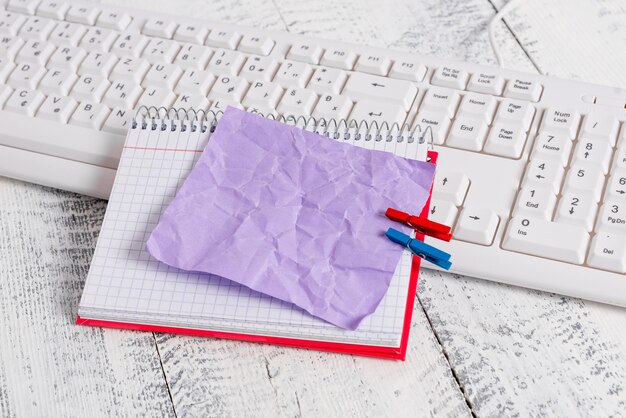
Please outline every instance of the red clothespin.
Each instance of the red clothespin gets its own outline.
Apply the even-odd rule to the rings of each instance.
[[[403,223],[413,228],[416,232],[445,241],[450,241],[452,237],[451,232],[451,227],[431,221],[427,219],[412,215],[392,208],[387,208],[385,215],[391,220]]]

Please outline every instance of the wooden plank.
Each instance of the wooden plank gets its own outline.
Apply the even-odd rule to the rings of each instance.
[[[163,377],[152,334],[83,327],[74,324],[79,300],[105,207],[105,202],[90,198],[0,178],[0,297],[0,416],[103,416],[120,414],[129,415],[169,416],[174,413]]]

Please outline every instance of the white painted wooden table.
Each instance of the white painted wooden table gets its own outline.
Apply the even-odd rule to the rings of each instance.
[[[81,291],[106,205],[103,201],[0,178],[0,416],[336,416],[340,417],[383,416],[626,416],[626,310],[472,279],[426,271],[421,276],[407,362],[401,363],[239,342],[82,327],[73,324]],[[274,2],[248,0],[184,1],[117,0],[111,1],[179,14],[366,44],[401,49],[488,64],[496,62],[487,40],[486,25],[503,1],[477,0],[335,0],[317,4],[293,0]],[[623,0],[529,0],[499,25],[498,38],[509,67],[626,87],[626,6]]]

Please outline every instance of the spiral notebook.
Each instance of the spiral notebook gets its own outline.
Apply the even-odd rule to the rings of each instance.
[[[104,220],[78,310],[77,324],[187,334],[262,342],[395,359],[405,359],[419,268],[419,259],[405,252],[398,264],[388,291],[375,312],[364,320],[356,331],[344,330],[312,316],[293,305],[253,291],[226,279],[175,269],[159,262],[150,256],[145,248],[147,239],[209,140],[220,114],[158,109],[147,109],[136,117],[128,133]],[[311,118],[282,118],[283,122],[295,124],[337,140],[359,146],[393,153],[406,158],[435,161],[436,154],[429,152],[428,134],[407,126],[370,125],[364,122],[315,120]],[[428,204],[423,211],[424,217],[428,210]]]

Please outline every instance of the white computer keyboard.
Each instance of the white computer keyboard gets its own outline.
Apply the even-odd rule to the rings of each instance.
[[[415,124],[432,127],[440,157],[431,211],[432,219],[454,226],[454,241],[435,244],[453,254],[454,272],[624,306],[626,302],[626,91],[618,89],[495,68],[294,35],[72,1],[15,0],[0,3],[0,174],[107,199],[129,122],[139,105],[221,110],[231,105],[261,112]]]

